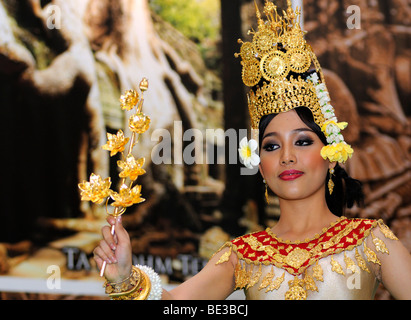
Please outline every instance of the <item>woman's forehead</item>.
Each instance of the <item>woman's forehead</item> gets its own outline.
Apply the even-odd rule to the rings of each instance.
[[[295,110],[291,110],[279,113],[272,119],[266,128],[266,132],[270,131],[281,132],[287,132],[292,131],[299,128],[309,128],[302,120],[299,116]]]

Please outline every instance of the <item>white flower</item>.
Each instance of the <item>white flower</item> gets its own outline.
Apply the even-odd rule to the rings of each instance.
[[[318,96],[320,106],[323,106],[328,104],[329,101],[330,103],[330,99],[328,95],[329,94],[321,93],[321,94],[316,96]]]
[[[307,78],[312,81],[314,84],[317,84],[319,79],[317,73],[313,73],[312,75]]]
[[[328,124],[327,129],[326,127],[326,131],[327,135],[336,134],[340,133],[340,130],[338,126],[333,124]]]
[[[250,169],[259,165],[260,161],[260,159],[258,155],[257,155],[255,151],[257,150],[258,144],[254,139],[250,139],[248,142],[246,137],[244,137],[240,142],[240,148],[238,149],[240,158],[245,166]]]
[[[324,83],[320,83],[316,84],[316,91],[319,92],[327,92],[327,91],[326,87]]]
[[[332,134],[329,136],[327,136],[327,141],[329,145],[334,144],[338,143],[337,144],[341,142],[344,142],[344,139],[342,134],[340,133],[336,134]]]
[[[325,134],[328,144],[332,145],[337,144],[344,142],[344,138],[340,131],[346,127],[347,123],[338,123],[337,119],[335,115],[333,106],[329,103],[330,99],[327,89],[324,83],[318,83],[318,76],[315,72],[314,74],[306,78],[311,81],[315,84],[316,94],[319,101],[320,107],[325,120],[326,120],[322,127],[322,130]]]
[[[331,104],[327,104],[321,108],[322,114],[324,115],[325,119],[330,119],[334,117],[335,117],[334,110],[334,109]]]
[[[325,87],[324,84],[317,84],[316,87],[316,93],[319,98],[323,96],[328,96],[328,92],[327,92]]]
[[[335,136],[327,136],[327,138],[326,139],[328,144],[332,144],[333,143],[335,138],[333,137]]]

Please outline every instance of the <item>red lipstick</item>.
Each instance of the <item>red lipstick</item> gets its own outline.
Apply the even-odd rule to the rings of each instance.
[[[289,181],[294,180],[302,176],[304,173],[300,171],[296,170],[284,170],[279,176],[279,178],[285,181]]]

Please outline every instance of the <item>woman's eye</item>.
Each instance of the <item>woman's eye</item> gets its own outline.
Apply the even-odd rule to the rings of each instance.
[[[268,143],[264,145],[263,148],[266,151],[271,151],[275,150],[279,147],[278,144],[270,143]]]
[[[308,146],[313,144],[313,140],[311,139],[300,139],[296,141],[296,145],[299,146]]]

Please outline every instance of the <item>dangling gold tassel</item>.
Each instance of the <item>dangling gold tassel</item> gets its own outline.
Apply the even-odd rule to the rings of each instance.
[[[265,180],[263,180],[263,181],[265,185],[265,199],[267,204],[269,204],[268,189],[267,184]]]
[[[331,195],[333,191],[334,187],[334,182],[332,181],[332,177],[334,173],[334,169],[332,167],[329,171],[330,175],[328,183],[329,194]]]

